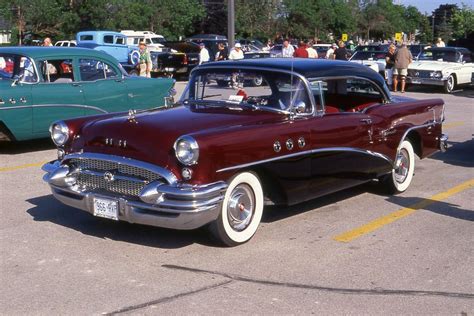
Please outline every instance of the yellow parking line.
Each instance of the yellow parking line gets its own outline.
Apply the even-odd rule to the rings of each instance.
[[[453,195],[473,187],[474,185],[474,179],[472,179],[441,193],[439,193],[410,206],[396,211],[392,213],[374,220],[364,225],[357,228],[341,234],[333,238],[335,240],[341,242],[349,242],[359,237],[374,231],[384,226],[413,213],[418,209],[422,209],[438,201],[441,201]]]
[[[443,125],[443,129],[447,129],[456,127],[464,125],[466,123],[463,121],[455,121],[457,122],[452,122],[444,124]]]
[[[4,167],[0,168],[0,172],[10,171],[15,170],[27,168],[32,167],[36,167],[41,166],[49,161],[41,161],[43,162],[32,163],[16,166],[8,167]]]

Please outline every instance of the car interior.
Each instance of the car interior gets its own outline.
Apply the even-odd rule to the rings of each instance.
[[[41,69],[42,77],[44,82],[55,83],[66,83],[73,82],[74,80],[73,68],[71,59],[62,59],[58,60],[45,60],[41,62]]]

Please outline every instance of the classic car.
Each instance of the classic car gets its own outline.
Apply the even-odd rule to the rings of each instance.
[[[103,51],[116,58],[127,72],[132,75],[138,75],[138,71],[136,66],[139,60],[140,56],[138,48],[135,44],[130,45],[126,44],[128,39],[126,35],[121,33],[108,31],[86,31],[77,33],[76,38],[78,47],[88,48],[100,51]],[[177,52],[173,52],[168,49],[161,49],[160,51],[152,50],[150,52],[152,63],[151,76],[155,78],[161,76],[166,76],[173,75],[177,73],[186,73],[187,69],[186,58],[185,54]],[[160,47],[164,47],[159,43]]]
[[[207,63],[194,69],[187,87],[176,107],[164,110],[149,110],[138,113],[60,121],[51,125],[52,138],[58,147],[60,159],[43,165],[44,180],[49,183],[54,196],[63,203],[105,218],[174,229],[193,229],[207,225],[214,236],[225,245],[232,246],[246,242],[254,235],[261,221],[264,204],[292,205],[376,179],[390,193],[404,192],[412,181],[415,165],[415,154],[424,159],[439,150],[446,150],[447,136],[441,133],[445,107],[441,99],[418,100],[392,97],[382,77],[364,66],[344,61],[297,59],[272,59],[268,58]],[[234,89],[208,82],[208,76],[233,75],[241,82],[262,75],[265,86]]]
[[[128,76],[118,62],[111,56],[103,52],[88,49],[55,47],[0,47],[0,140],[23,140],[48,137],[48,129],[53,121],[87,115],[111,112],[126,111],[130,109],[142,109],[163,106],[174,84],[173,79],[150,79]]]
[[[77,45],[77,44],[75,40],[60,40],[62,41],[57,41],[54,45],[54,46],[65,47],[76,47]]]
[[[429,48],[423,51],[419,56],[418,60],[409,65],[408,70],[407,82],[412,84],[421,85],[442,86],[446,93],[451,93],[457,86],[467,84],[473,84],[474,65],[471,52],[467,48],[453,47],[435,48]]]
[[[382,51],[357,51],[350,57],[349,61],[361,64],[366,66],[378,73],[385,78],[385,74],[386,60],[385,61],[386,52]]]

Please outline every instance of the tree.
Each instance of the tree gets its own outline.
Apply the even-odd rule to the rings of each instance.
[[[474,33],[474,10],[465,4],[463,2],[461,9],[455,10],[452,20],[453,31],[453,35],[458,38],[467,38],[470,33]]]

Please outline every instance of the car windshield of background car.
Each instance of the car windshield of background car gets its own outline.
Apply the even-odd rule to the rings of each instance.
[[[444,50],[438,51],[426,50],[421,54],[419,59],[422,60],[440,61],[451,62],[458,62],[455,51],[442,51]]]
[[[312,113],[312,107],[311,102],[304,84],[299,77],[284,73],[266,72],[234,69],[231,70],[200,72],[194,75],[190,82],[188,90],[183,96],[182,100],[189,100],[206,101],[207,105],[225,106],[248,105],[258,108],[273,111],[288,112],[297,104],[305,104],[305,113]]]

